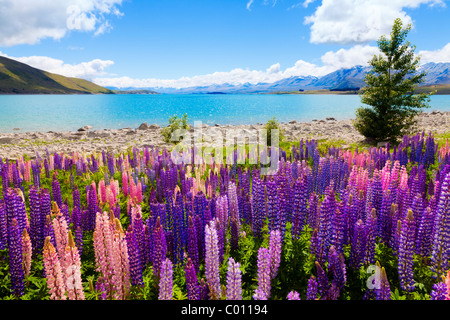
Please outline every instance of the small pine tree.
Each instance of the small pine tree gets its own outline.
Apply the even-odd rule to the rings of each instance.
[[[373,69],[365,76],[366,87],[362,91],[361,102],[371,107],[360,107],[356,112],[356,119],[353,124],[360,133],[368,139],[376,142],[387,141],[395,143],[405,134],[409,132],[416,122],[415,118],[423,108],[428,108],[429,94],[414,94],[415,87],[424,81],[425,73],[418,73],[420,58],[414,55],[415,46],[404,40],[412,25],[402,26],[402,21],[398,18],[394,23],[389,40],[384,35],[376,42],[382,54],[376,55],[368,62]]]

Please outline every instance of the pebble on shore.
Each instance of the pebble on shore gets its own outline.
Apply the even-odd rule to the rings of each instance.
[[[44,132],[22,132],[0,133],[0,158],[16,159],[26,154],[31,158],[35,157],[36,153],[45,154],[47,147],[50,152],[64,152],[68,154],[74,152],[87,153],[106,151],[115,152],[123,152],[133,146],[139,147],[152,146],[171,149],[174,145],[165,143],[161,134],[161,127],[156,124],[150,125],[146,121],[137,128],[133,129],[129,128],[97,130],[93,130],[92,126],[87,125],[74,132],[68,131],[56,132],[52,131]],[[352,120],[337,120],[328,116],[328,118],[309,122],[300,122],[293,120],[281,125],[287,141],[300,141],[300,139],[322,139],[343,140],[346,145],[363,141],[364,137],[355,130],[352,124]],[[421,132],[439,134],[450,132],[450,112],[433,111],[428,113],[422,113],[417,117],[418,123],[416,132]],[[259,123],[246,125],[226,125],[202,126],[203,134],[208,130],[212,133],[220,131],[225,137],[225,130],[234,130],[234,134],[241,134],[245,135],[256,129],[263,129],[264,125]],[[202,140],[207,144],[208,138]]]

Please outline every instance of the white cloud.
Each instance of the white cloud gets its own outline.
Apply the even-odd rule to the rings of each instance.
[[[70,31],[79,31],[92,32],[99,34],[108,31],[111,27],[107,17],[111,15],[120,16],[121,14],[117,6],[121,4],[122,0],[59,0],[55,1],[43,0],[0,0],[0,46],[12,46],[22,44],[33,44],[38,43],[41,39],[50,38],[58,40],[65,36]]]
[[[331,51],[325,53],[321,58],[322,62],[326,65],[332,66],[340,68],[350,68],[356,65],[360,65],[364,66],[368,65],[368,61],[376,54],[380,54],[380,50],[376,47],[368,45],[363,46],[361,45],[357,45],[348,49],[341,49],[335,52]]]
[[[450,62],[450,43],[449,43],[442,48],[434,51],[423,50],[418,52],[418,53],[421,57],[420,63],[424,64],[430,62],[440,63],[441,62]]]
[[[362,43],[376,40],[382,35],[389,34],[393,23],[396,18],[401,18],[404,24],[412,23],[412,18],[403,11],[404,8],[416,8],[423,4],[427,4],[431,6],[438,5],[446,6],[442,0],[323,0],[320,6],[318,6],[314,14],[305,18],[304,23],[311,25],[310,42],[315,43]]]
[[[105,69],[114,64],[114,62],[110,60],[95,59],[87,62],[83,62],[76,64],[68,64],[61,60],[49,57],[43,56],[15,57],[11,57],[1,52],[0,51],[0,56],[4,56],[18,61],[39,69],[69,77],[73,77],[87,79],[92,79],[99,76],[107,75]]]
[[[338,68],[329,65],[319,66],[300,60],[291,67],[287,68],[283,71],[279,63],[274,64],[265,70],[253,70],[237,68],[227,72],[216,72],[209,74],[193,76],[194,77],[182,77],[178,79],[157,79],[153,78],[139,79],[135,79],[128,77],[99,77],[92,80],[99,85],[122,88],[131,87],[142,88],[146,87],[159,88],[183,88],[197,86],[206,86],[215,84],[218,85],[227,83],[237,85],[235,84],[253,83],[251,84],[262,83],[271,83],[286,78],[294,76],[321,76],[338,69]]]

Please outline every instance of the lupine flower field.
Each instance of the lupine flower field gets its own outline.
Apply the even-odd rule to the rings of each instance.
[[[174,164],[168,151],[146,147],[142,149],[134,148],[123,154],[104,152],[90,155],[54,153],[37,154],[35,159],[0,160],[1,179],[0,220],[0,295],[3,299],[108,300],[225,300],[450,300],[450,144],[438,145],[432,135],[405,136],[399,145],[357,150],[344,150],[333,146],[324,148],[316,140],[301,140],[287,150],[281,150],[276,175],[261,175],[259,164],[217,164],[210,162],[199,165]]]

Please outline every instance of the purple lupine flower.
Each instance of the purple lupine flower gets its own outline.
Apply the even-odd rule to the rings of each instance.
[[[264,185],[259,177],[255,177],[253,180],[252,189],[252,219],[251,217],[252,223],[252,227],[255,237],[259,238],[262,236],[261,232],[265,217],[265,202]]]
[[[375,248],[377,232],[377,220],[375,208],[373,208],[367,218],[365,226],[366,232],[366,242],[365,259],[365,263],[369,264],[373,264],[375,261]]]
[[[390,211],[392,202],[392,197],[391,192],[388,188],[383,192],[382,199],[380,209],[378,216],[378,226],[379,224],[378,233],[381,241],[387,244],[389,242],[390,238],[391,225],[392,223]]]
[[[193,263],[190,257],[187,257],[187,262],[185,266],[185,275],[187,292],[187,296],[188,300],[199,300],[200,296],[200,288],[198,282],[197,275],[194,264]]]
[[[8,236],[6,221],[6,213],[5,206],[4,202],[1,201],[1,196],[0,199],[0,250],[4,250],[7,246]]]
[[[281,255],[281,235],[280,230],[273,230],[270,232],[269,247],[270,263],[270,267],[271,279],[275,278],[278,272],[278,269],[280,265]]]
[[[403,220],[402,227],[399,241],[398,264],[398,269],[400,281],[401,288],[406,291],[413,291],[415,283],[413,279],[413,258],[415,239],[415,223],[412,210],[408,210],[407,217]]]
[[[335,286],[337,291],[337,295],[339,295],[341,290],[344,288],[346,281],[346,267],[344,257],[342,253],[337,252],[334,246],[331,246],[329,251],[328,264],[328,269],[329,273],[333,274],[333,279],[332,281]]]
[[[81,258],[83,251],[83,231],[81,226],[77,226],[75,230],[75,244],[78,250],[78,251]]]
[[[329,298],[330,285],[329,282],[327,275],[318,261],[315,262],[315,263],[317,271],[317,280],[319,292],[322,300],[328,300]]]
[[[226,294],[226,300],[242,300],[242,281],[241,277],[240,263],[234,261],[234,260],[231,256],[228,261],[227,281]]]
[[[191,215],[189,215],[188,222],[188,228],[187,232],[188,234],[187,253],[189,258],[191,259],[194,266],[196,272],[198,272],[199,266],[199,256],[198,252],[197,233],[196,228]]]
[[[301,300],[299,293],[295,291],[290,291],[287,296],[287,300]]]
[[[294,201],[293,205],[292,222],[292,236],[294,239],[298,238],[300,234],[303,229],[305,223],[307,212],[307,181],[305,177],[296,180],[294,184],[294,193],[293,197]]]
[[[41,252],[43,245],[40,240],[42,239],[42,229],[41,218],[40,203],[39,195],[35,187],[32,185],[29,192],[30,214],[30,236],[32,243],[33,253]]]
[[[209,300],[210,296],[209,286],[206,283],[204,279],[205,278],[201,278],[200,282],[199,291],[199,300]]]
[[[130,224],[126,233],[126,239],[127,247],[129,262],[129,268],[131,284],[135,286],[143,286],[143,281],[142,266],[141,257],[139,249],[139,245],[135,235],[134,230]]]
[[[312,275],[308,281],[307,294],[306,292],[307,298],[307,300],[316,300],[318,296],[318,284],[316,279],[317,278]]]
[[[319,251],[318,253],[319,248],[318,239],[318,231],[319,230],[315,229],[314,230],[311,237],[310,254],[315,256],[318,257]]]
[[[350,263],[351,267],[355,269],[359,269],[362,264],[364,263],[366,243],[366,233],[365,226],[362,220],[360,218],[356,223],[354,229],[354,233],[352,237],[352,243],[350,255]]]
[[[431,268],[432,272],[438,277],[444,274],[444,272],[449,268],[450,252],[450,192],[449,188],[450,182],[450,173],[445,176],[444,182],[442,184],[434,224],[434,230],[432,251]]]
[[[271,180],[267,181],[266,185],[267,201],[267,213],[269,221],[269,231],[279,229],[278,208],[278,200],[277,187],[276,182],[271,179]]]
[[[428,206],[424,211],[420,219],[420,223],[419,223],[417,232],[416,241],[416,253],[425,257],[427,257],[431,254],[432,246],[433,224],[435,215],[430,206]]]
[[[53,201],[55,201],[58,205],[59,208],[63,207],[62,206],[62,202],[60,186],[59,182],[56,175],[56,170],[52,181],[52,189]]]
[[[319,200],[317,195],[313,192],[310,196],[309,200],[308,215],[308,225],[313,229],[319,228],[318,227],[319,222],[318,215],[318,206]]]
[[[172,300],[173,296],[173,272],[172,263],[169,258],[167,258],[162,262],[161,266],[161,270],[159,284],[159,292],[158,299],[161,300]]]
[[[210,296],[212,300],[216,300],[220,299],[221,289],[220,285],[219,270],[218,242],[214,219],[205,226],[205,248],[206,252],[205,259],[205,273],[206,279],[210,292]]]
[[[376,290],[376,299],[379,300],[390,300],[391,293],[390,290],[390,286],[384,266],[383,268],[382,266],[381,271],[380,288]]]
[[[270,254],[268,249],[264,247],[260,247],[258,251],[258,260],[257,264],[258,268],[258,286],[253,297],[256,300],[266,300],[270,297],[271,287],[270,264]]]
[[[22,232],[20,232],[18,223],[16,219],[17,218],[13,218],[9,227],[9,239],[8,243],[9,253],[9,265],[11,277],[11,290],[14,295],[18,297],[24,295],[24,276],[22,260],[23,260],[22,253]]]
[[[432,290],[430,294],[431,296],[430,300],[446,300],[447,292],[447,286],[445,282],[440,282],[433,285]]]
[[[160,220],[158,215],[157,219],[156,224],[153,231],[153,250],[152,255],[153,271],[156,278],[159,278],[161,267],[162,262],[165,260],[167,251],[167,246],[164,231],[161,225]]]
[[[238,237],[240,230],[240,215],[236,190],[236,186],[233,182],[228,185],[228,194],[227,192],[229,203],[228,201],[228,206],[230,215],[231,229],[231,238],[230,242],[232,250],[238,250]]]

